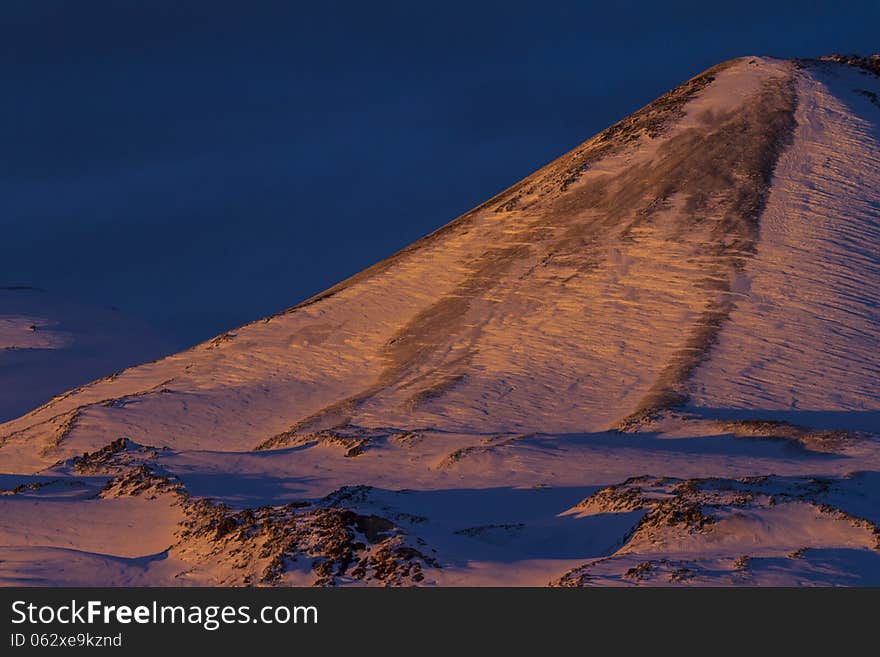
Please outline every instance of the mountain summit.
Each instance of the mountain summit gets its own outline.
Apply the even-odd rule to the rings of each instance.
[[[0,541],[0,583],[137,584],[383,584],[880,583],[880,349],[880,58],[834,56],[817,60],[735,59],[700,74],[454,221],[389,258],[293,308],[234,330],[192,349],[79,387],[0,427],[0,472],[7,483]]]

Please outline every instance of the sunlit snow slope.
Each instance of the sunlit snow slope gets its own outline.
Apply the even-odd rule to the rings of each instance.
[[[0,501],[18,521],[0,528],[0,583],[53,584],[666,584],[880,583],[880,473],[878,367],[880,249],[880,82],[878,60],[794,61],[749,57],[726,62],[694,78],[465,215],[377,265],[289,310],[226,333],[193,349],[76,388],[0,428]],[[140,553],[113,533],[129,504],[152,504],[155,520],[130,530],[145,537]],[[90,508],[100,533],[88,537],[64,524],[65,504],[78,519]],[[54,514],[41,519],[27,510],[38,499]],[[60,536],[48,539],[40,522],[53,526]]]

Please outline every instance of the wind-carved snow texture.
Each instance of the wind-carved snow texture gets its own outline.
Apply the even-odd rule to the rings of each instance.
[[[877,89],[876,78],[855,68],[820,64],[797,76],[798,106],[795,144],[780,159],[761,230],[756,256],[747,262],[742,278],[742,293],[709,360],[691,382],[690,391],[694,405],[731,411],[788,411],[780,416],[799,422],[798,412],[861,412],[874,430],[880,430],[880,396],[877,392],[880,370],[880,166],[880,110],[857,92]]]
[[[877,371],[880,166],[878,79],[863,60],[793,62],[745,57],[710,69],[409,248],[294,308],[228,332],[193,349],[80,386],[0,428],[0,545],[0,583],[181,585],[780,584],[864,584],[880,582],[876,508],[880,508]],[[143,517],[130,529],[128,513]]]
[[[78,407],[80,420],[51,455],[57,459],[101,446],[109,431],[143,443],[210,449],[220,441],[225,449],[284,446],[301,434],[342,425],[477,432],[582,431],[609,428],[632,413],[680,399],[678,388],[728,310],[726,289],[754,247],[758,220],[775,160],[791,129],[794,102],[790,64],[768,60],[740,60],[699,77],[647,109],[543,169],[521,185],[373,269],[291,311],[239,329],[195,349],[86,387],[7,425],[7,432],[26,439],[37,425]],[[131,400],[122,407],[107,403],[122,396]],[[164,393],[152,392],[165,380]]]

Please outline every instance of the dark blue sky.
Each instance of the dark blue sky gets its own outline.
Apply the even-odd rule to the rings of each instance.
[[[723,59],[750,54],[801,56],[838,52],[880,52],[880,2],[727,2],[358,3],[4,0],[0,8],[3,101],[0,105],[0,200],[0,285],[37,285],[83,301],[112,304],[151,321],[186,345],[293,304],[380,259],[448,221],[691,76]]]

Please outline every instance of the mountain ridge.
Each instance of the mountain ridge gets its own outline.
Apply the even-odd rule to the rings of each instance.
[[[467,584],[852,583],[880,581],[876,472],[880,470],[876,351],[880,237],[880,109],[870,98],[880,91],[873,58],[834,57],[810,61],[745,56],[712,67],[422,239],[308,300],[179,353],[74,389],[0,428],[0,467],[14,490],[0,500],[21,523],[38,500],[123,514],[130,498],[163,516],[167,559],[117,568],[117,581],[243,584]],[[92,549],[59,523],[60,543],[29,552],[14,539],[0,581],[21,581],[50,551],[80,545],[82,582],[97,568]],[[82,488],[82,495],[56,491],[56,481]],[[118,544],[110,520],[106,541]]]

